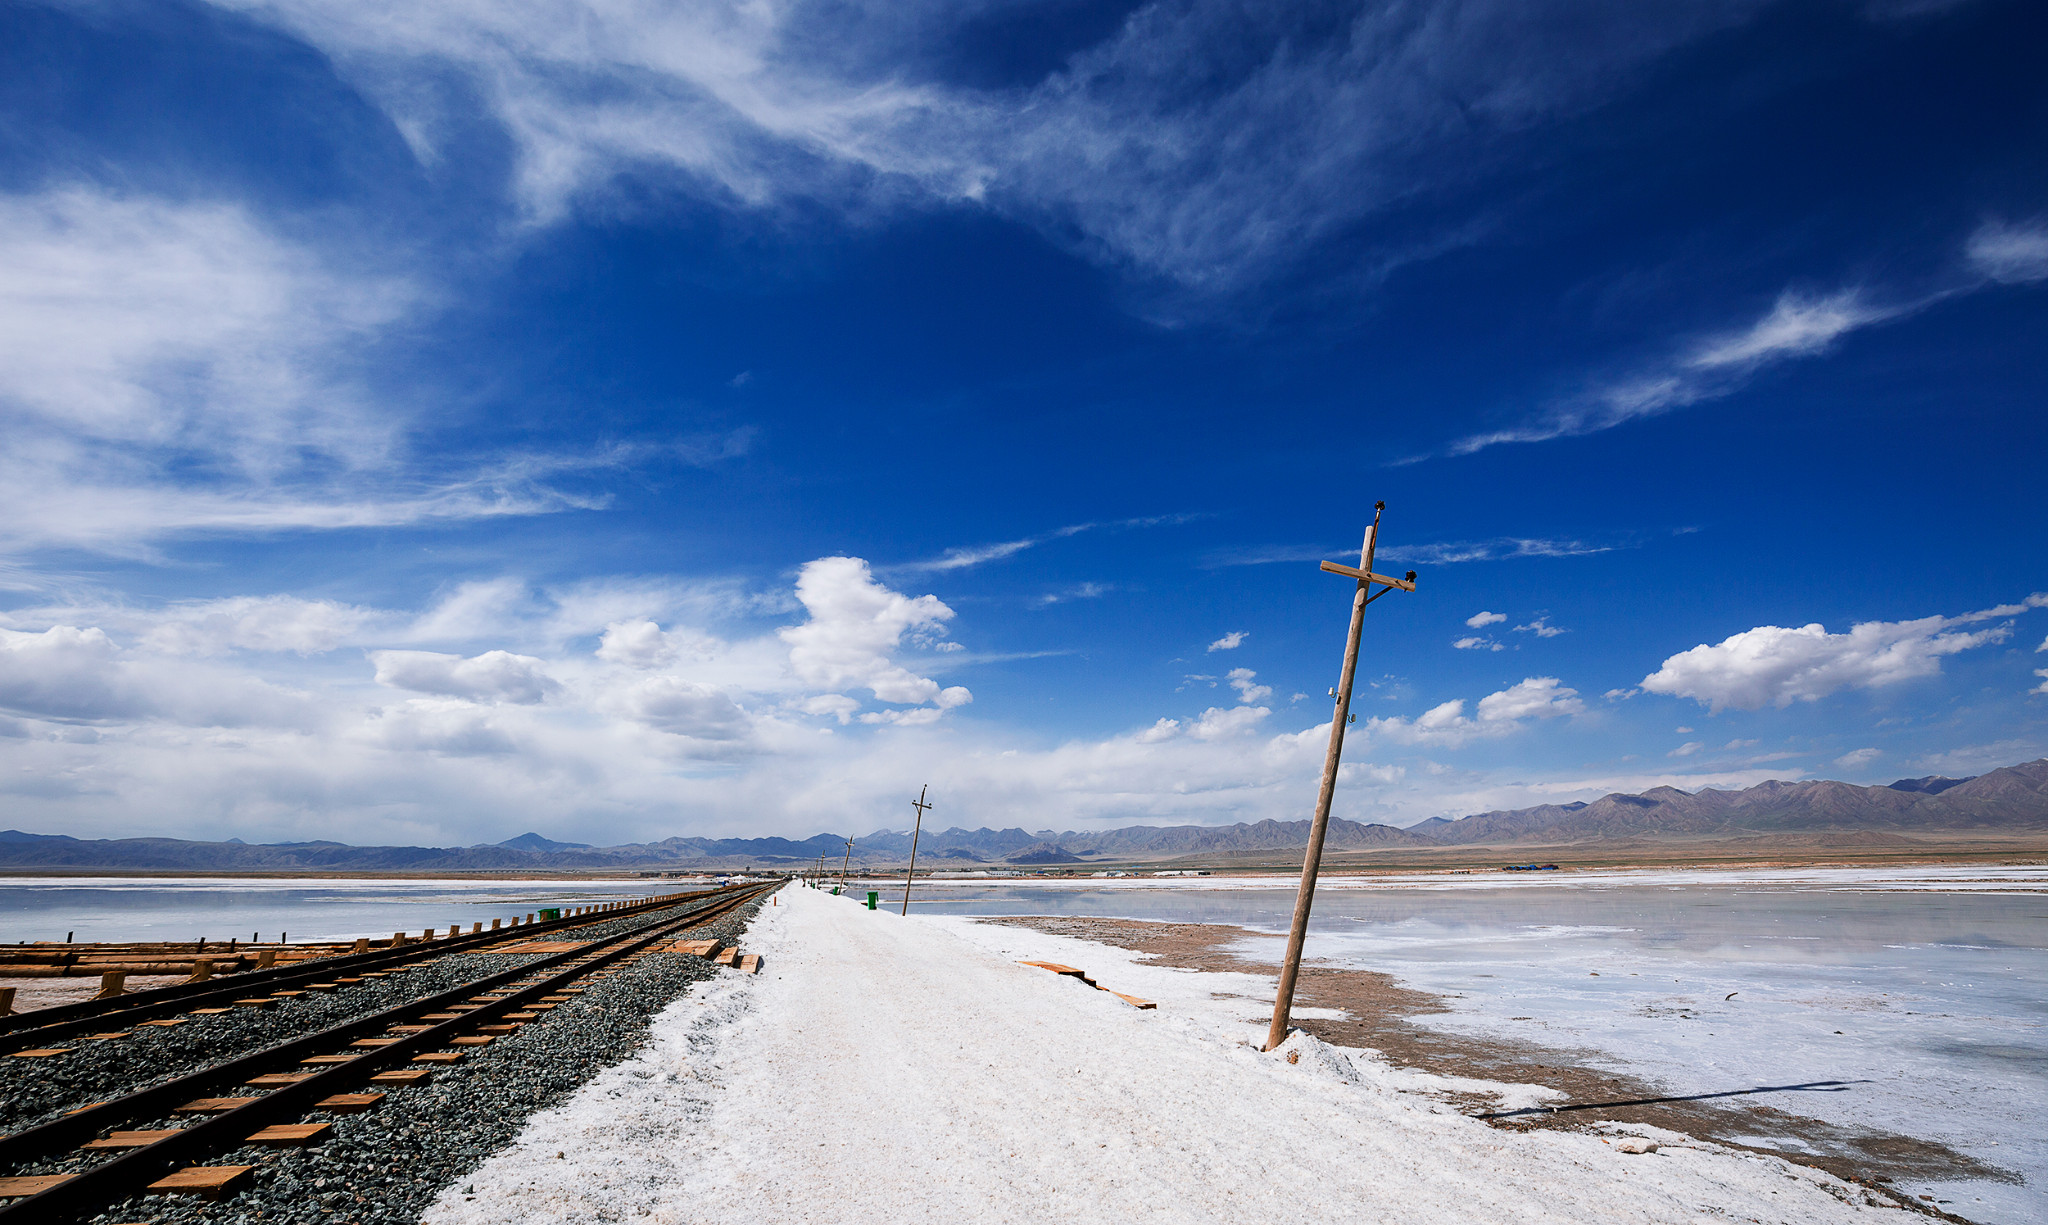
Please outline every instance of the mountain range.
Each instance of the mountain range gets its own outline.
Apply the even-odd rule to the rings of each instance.
[[[1332,852],[1445,847],[1523,847],[1764,839],[1808,845],[1918,845],[1916,839],[2048,834],[2048,758],[1961,779],[1932,776],[1871,787],[1832,781],[1766,782],[1738,791],[1659,788],[1585,802],[1431,819],[1407,828],[1332,819],[1326,846]],[[677,838],[611,847],[553,841],[536,833],[471,847],[356,846],[330,841],[266,844],[150,838],[98,840],[0,830],[0,868],[224,871],[501,872],[726,869],[748,866],[792,868],[846,857],[847,838],[827,833],[800,840]],[[1106,831],[1068,832],[953,828],[921,835],[919,861],[937,870],[987,864],[1046,866],[1244,856],[1304,848],[1310,823],[1266,821],[1225,826],[1131,826]],[[864,863],[900,863],[910,855],[911,833],[881,830],[853,840],[852,859]]]

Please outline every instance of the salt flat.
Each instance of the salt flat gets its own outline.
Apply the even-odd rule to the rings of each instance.
[[[865,910],[849,900],[793,887],[762,913],[747,943],[767,959],[763,974],[708,983],[658,1017],[648,1047],[530,1125],[515,1144],[445,1193],[425,1219],[432,1222],[848,1220],[957,1222],[1134,1221],[1624,1222],[1906,1220],[1862,1189],[1771,1158],[1713,1149],[1671,1134],[1657,1153],[1627,1154],[1598,1135],[1498,1130],[1458,1113],[1442,1092],[1495,1090],[1506,1105],[1536,1100],[1543,1090],[1452,1081],[1386,1066],[1300,1036],[1271,1056],[1246,1043],[1243,1021],[1211,995],[1263,982],[1147,966],[1133,956],[1026,931],[989,931]],[[1110,994],[1015,963],[1019,950],[1089,949],[1105,986],[1159,1000],[1158,1011],[1137,1011]]]

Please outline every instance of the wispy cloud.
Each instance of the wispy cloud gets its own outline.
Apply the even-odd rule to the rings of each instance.
[[[1485,540],[1383,546],[1375,553],[1379,560],[1407,565],[1439,565],[1545,557],[1550,558],[1592,555],[1632,546],[1567,539],[1503,537]],[[1212,551],[1203,558],[1202,565],[1213,568],[1317,561],[1349,557],[1354,565],[1358,550],[1357,545],[1345,546],[1289,545],[1243,546]]]
[[[531,221],[550,222],[628,177],[744,209],[769,210],[803,199],[858,212],[904,200],[983,207],[1023,221],[1095,258],[1182,285],[1229,291],[1285,265],[1319,239],[1511,155],[1500,138],[1597,107],[1672,48],[1746,20],[1761,2],[1640,8],[1591,39],[1546,7],[1486,0],[1476,7],[1366,6],[1346,17],[1215,0],[1135,7],[1110,33],[1012,90],[958,88],[907,66],[906,47],[952,46],[966,22],[987,30],[1003,13],[983,6],[821,6],[777,1],[628,6],[574,0],[535,8],[458,0],[424,9],[387,0],[338,5],[302,0],[220,0],[287,29],[326,53],[368,96],[380,100],[425,163],[438,157],[438,134],[476,123],[446,108],[479,106],[510,138],[517,196]],[[1416,242],[1434,249],[1470,227],[1461,217]],[[1205,63],[1202,89],[1187,88],[1186,64]]]
[[[887,572],[929,572],[962,569],[1004,559],[1050,542],[1094,531],[1117,531],[1183,524],[1204,517],[1198,514],[1180,513],[1067,525],[1041,534],[1009,541],[947,549],[937,558],[901,563],[882,568]]]
[[[1439,453],[1429,453],[1400,461],[1408,464],[1441,455],[1469,455],[1496,445],[1539,442],[1594,433],[1736,393],[1764,368],[1822,354],[1854,332],[1908,318],[1946,300],[2002,283],[2025,283],[2048,279],[2048,222],[2036,219],[2021,223],[1987,222],[1964,242],[1961,265],[1951,270],[1940,287],[1915,294],[1885,296],[1860,285],[1820,294],[1793,289],[1782,291],[1768,312],[1746,325],[1690,342],[1673,355],[1554,402],[1520,424],[1460,438]]]

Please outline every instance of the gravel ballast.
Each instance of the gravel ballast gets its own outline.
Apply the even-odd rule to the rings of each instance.
[[[616,966],[572,1001],[485,1047],[472,1049],[462,1062],[435,1070],[430,1082],[412,1086],[374,1085],[388,1094],[378,1108],[360,1115],[308,1115],[307,1122],[332,1122],[333,1130],[321,1145],[298,1150],[250,1146],[208,1158],[204,1164],[255,1166],[242,1191],[216,1202],[165,1196],[140,1197],[112,1207],[93,1220],[108,1223],[149,1220],[164,1225],[191,1222],[354,1222],[387,1224],[414,1222],[442,1189],[467,1174],[518,1133],[532,1115],[571,1094],[597,1072],[627,1057],[642,1045],[650,1020],[692,985],[722,972],[706,960],[687,954],[662,952]],[[760,904],[756,901],[707,925],[674,934],[677,939],[719,938],[736,944]],[[46,1172],[67,1172],[93,1163],[76,1155],[47,1165]],[[169,1119],[133,1125],[140,1128],[177,1126]]]

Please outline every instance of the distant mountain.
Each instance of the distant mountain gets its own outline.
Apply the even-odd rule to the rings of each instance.
[[[534,832],[530,832],[496,843],[495,846],[525,851],[543,851],[582,850],[594,849],[591,844],[556,842]]]
[[[1939,794],[1948,789],[1969,781],[1975,776],[1959,779],[1936,775],[1923,777],[1918,779],[1902,779],[1888,785],[1889,789],[1930,794]]]
[[[1406,829],[1331,819],[1327,847],[1331,851],[1483,845],[1597,843],[1618,849],[1703,839],[1762,850],[1798,846],[1915,846],[1914,835],[2048,831],[2048,758],[1960,780],[1935,775],[1872,788],[1832,781],[1766,782],[1740,791],[1655,789],[1639,794],[1612,794],[1593,801],[1434,819]],[[259,845],[157,838],[99,840],[0,830],[0,869],[140,869],[200,871],[511,872],[729,869],[752,866],[787,869],[845,860],[848,839],[825,832],[803,840],[672,838],[654,843],[601,847],[555,841],[530,832],[500,843],[462,848],[352,846],[329,841]],[[1132,826],[1106,831],[1068,832],[952,828],[920,835],[919,861],[1053,865],[1205,856],[1215,859],[1296,851],[1306,845],[1309,821],[1265,821],[1224,826]],[[909,857],[911,834],[881,829],[853,841],[853,860],[899,864]]]
[[[1964,780],[1922,779],[1874,788],[1832,781],[1766,782],[1737,792],[1706,789],[1694,794],[1665,786],[1639,794],[1611,794],[1589,804],[1552,805],[1422,822],[1409,830],[1443,844],[1557,843],[1630,838],[1719,838],[1827,831],[1885,831],[1905,834],[1997,830],[2048,830],[2048,758]]]

